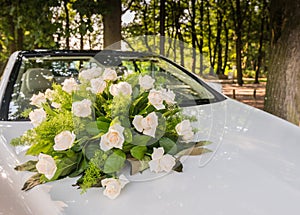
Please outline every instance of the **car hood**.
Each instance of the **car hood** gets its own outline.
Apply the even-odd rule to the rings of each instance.
[[[13,123],[6,122],[0,123],[0,188],[0,214],[133,214],[230,214],[235,215],[264,214],[296,214],[300,212],[299,200],[300,196],[300,129],[292,124],[259,110],[237,102],[230,99],[215,104],[186,108],[187,113],[197,116],[198,120],[195,124],[199,130],[198,139],[209,140],[213,142],[209,147],[213,152],[200,156],[186,157],[183,161],[184,168],[182,173],[173,172],[169,174],[157,176],[146,171],[142,175],[128,176],[131,181],[124,189],[117,199],[111,200],[102,195],[102,189],[93,188],[83,193],[71,185],[76,183],[76,178],[68,178],[38,186],[27,192],[21,191],[23,184],[31,174],[24,172],[17,172],[12,168],[26,160],[24,153],[21,148],[15,148],[9,145],[10,139],[21,134],[31,126],[27,122]]]

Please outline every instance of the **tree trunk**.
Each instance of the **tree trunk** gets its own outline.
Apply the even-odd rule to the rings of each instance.
[[[241,13],[240,0],[236,0],[236,31],[235,29],[236,35],[236,57],[237,79],[238,85],[241,86],[243,85],[243,81],[242,64],[242,47],[243,49],[242,42],[242,17]]]
[[[122,38],[121,37],[121,0],[105,0],[105,5],[107,9],[108,10],[103,13],[104,35],[104,48],[108,47],[108,45],[110,49],[121,49],[120,42]]]
[[[163,0],[160,0],[160,32],[159,32],[161,37],[160,38],[160,54],[164,56],[165,54],[165,15],[166,17],[165,8],[165,2],[167,1]]]
[[[199,46],[200,56],[200,75],[204,74],[203,73],[204,67],[203,52],[204,38],[203,40],[204,32],[204,0],[201,0],[200,7],[200,42]]]
[[[209,1],[206,2],[207,10],[207,17],[208,33],[208,45],[209,51],[210,67],[209,74],[212,75],[214,75],[214,59],[212,55],[212,50],[211,43],[212,33],[210,21],[210,5]]]
[[[9,39],[9,50],[10,54],[16,51],[17,49],[15,39],[15,25],[14,21],[13,16],[10,16],[10,14],[8,20],[11,20],[11,22],[9,22],[9,26],[10,36],[8,39]]]
[[[270,7],[271,14],[272,34],[271,54],[266,93],[265,110],[271,113],[289,121],[299,126],[300,112],[300,39],[300,5],[298,1],[290,0],[272,0]]]
[[[64,8],[66,15],[66,29],[65,33],[66,39],[65,37],[66,41],[66,49],[70,49],[70,43],[69,45],[70,39],[70,23],[69,14],[69,10],[67,6],[68,2],[68,0],[64,0],[63,3],[64,1]]]
[[[255,73],[255,79],[254,84],[259,84],[259,76],[262,60],[263,54],[262,50],[263,44],[264,33],[265,17],[266,7],[267,5],[266,0],[263,0],[263,4],[261,14],[261,21],[260,32],[259,47],[258,52],[257,67]]]
[[[196,0],[192,0],[191,2],[192,6],[192,12],[191,21],[192,37],[192,49],[193,47],[192,54],[192,72],[195,73],[196,65],[196,49],[195,51],[196,45],[196,32],[195,27],[196,23],[195,25],[196,11],[196,5],[195,7]]]
[[[216,74],[219,75],[223,72],[221,72],[222,64],[222,51],[221,36],[222,30],[223,16],[223,11],[221,11],[222,5],[222,0],[218,0],[217,5],[217,33],[216,38],[214,55],[214,59],[216,59],[216,55],[218,54],[217,63],[217,67]]]
[[[224,59],[222,70],[222,74],[224,75],[226,68],[228,59],[229,43],[229,30],[227,26],[227,22],[222,23],[224,24],[224,29],[226,41],[225,40],[226,45],[225,43]]]

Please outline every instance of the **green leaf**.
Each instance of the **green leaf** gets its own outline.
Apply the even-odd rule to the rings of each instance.
[[[98,128],[97,122],[93,121],[94,122],[91,122],[86,125],[85,124],[85,129],[87,132],[89,134],[93,136],[95,136],[99,134],[100,132],[100,130]]]
[[[194,156],[199,155],[210,152],[212,151],[206,148],[198,148],[192,147],[184,150],[183,150],[176,154],[176,156],[180,157],[183,156],[187,155],[188,156]]]
[[[143,145],[143,146],[147,145],[147,144],[152,138],[152,137],[145,135],[144,135],[137,134],[133,136],[132,143],[134,145]]]
[[[100,117],[96,119],[98,120],[96,121],[98,129],[99,129],[99,133],[106,133],[108,130],[110,126],[110,124],[111,122],[107,119],[104,117]]]
[[[204,146],[209,145],[213,142],[210,141],[200,141],[196,143],[195,146],[196,147],[200,147]]]
[[[34,172],[38,171],[36,169],[36,165],[37,161],[29,160],[31,161],[27,161],[26,163],[19,165],[15,167],[15,170],[20,171],[29,171]]]
[[[105,162],[104,167],[104,173],[108,174],[117,172],[118,171],[123,167],[126,159],[126,157],[125,153],[120,150],[115,150],[107,159]]]
[[[43,184],[44,183],[41,179],[42,174],[38,173],[34,175],[27,180],[24,184],[22,188],[23,191],[27,191],[40,184]]]
[[[76,152],[80,152],[82,149],[87,143],[89,141],[89,137],[85,136],[81,137],[78,141],[72,148],[73,151]]]
[[[158,125],[156,129],[155,136],[156,139],[159,139],[165,135],[166,131],[166,121],[162,114],[160,113],[156,113],[156,114],[158,117]]]
[[[99,142],[100,141],[92,141],[94,142],[90,142],[84,147],[84,151],[83,149],[85,155],[89,160],[93,157],[94,157],[96,151],[100,149]]]
[[[144,156],[147,150],[147,147],[145,146],[137,146],[133,147],[130,151],[131,155],[135,158],[139,160],[143,159]]]
[[[165,138],[161,138],[159,141],[160,146],[163,147],[165,152],[169,154],[173,155],[177,153],[177,146],[175,142],[168,138],[164,137]]]
[[[56,162],[57,168],[56,172],[51,181],[55,180],[59,178],[65,177],[72,173],[75,169],[76,171],[78,159],[77,156],[72,156],[74,157],[64,157],[59,160]]]
[[[13,138],[10,143],[12,146],[17,146],[22,145],[21,138],[19,137],[17,138]]]
[[[123,134],[124,134],[125,140],[127,143],[131,143],[133,138],[132,139],[132,134],[130,128],[125,128]]]
[[[68,176],[70,177],[74,177],[78,176],[84,172],[89,166],[89,164],[86,158],[81,153],[80,159],[77,160],[79,160],[77,166],[76,171],[75,171]]]
[[[40,141],[42,142],[39,142],[33,145],[27,150],[26,155],[37,155],[41,153],[43,153],[47,154],[48,151],[52,148],[53,144],[54,143],[50,144],[48,143],[50,142],[43,141],[45,142]]]

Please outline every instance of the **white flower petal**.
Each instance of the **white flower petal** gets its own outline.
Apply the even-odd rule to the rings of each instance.
[[[79,79],[84,82],[87,82],[93,79],[100,77],[102,73],[102,69],[99,67],[93,67],[93,68],[82,70],[79,74]]]
[[[190,132],[186,132],[182,137],[182,140],[186,142],[190,142],[193,141],[194,137],[194,132],[192,131],[188,131]]]
[[[55,173],[57,169],[55,161],[50,155],[43,154],[41,153],[38,158],[39,159],[36,165],[36,168],[39,173],[44,174],[47,179],[51,180]]]
[[[71,131],[62,131],[62,132],[55,136],[54,140],[55,144],[53,147],[55,151],[61,151],[66,150],[72,147],[73,144],[76,138],[76,136],[75,134],[70,132]]]
[[[109,149],[113,148],[110,144],[108,140],[107,139],[107,133],[103,135],[100,140],[100,146],[101,150],[106,151],[111,150]]]
[[[70,94],[74,91],[78,90],[79,86],[75,79],[73,78],[68,78],[70,79],[65,79],[63,83],[62,84],[63,87],[62,88],[64,91]]]
[[[118,76],[117,78],[117,74],[116,71],[110,68],[105,68],[105,69],[102,76],[103,78],[103,80],[108,80],[113,81],[117,80]]]
[[[125,141],[124,134],[123,136],[124,127],[118,124],[114,124],[109,128],[108,132],[101,137],[100,143],[100,147],[103,151],[107,151],[113,148],[117,148],[122,149],[124,141]]]
[[[175,129],[179,136],[180,135],[185,135],[187,133],[192,131],[192,127],[190,121],[188,120],[183,120],[183,121],[177,124],[175,128]]]
[[[169,154],[167,154],[163,156],[160,160],[160,164],[162,171],[170,172],[172,170],[176,163],[175,158]]]
[[[86,117],[90,116],[92,112],[91,108],[92,102],[90,100],[86,99],[83,99],[85,100],[74,102],[72,105],[72,111],[75,116],[80,117]]]
[[[163,96],[162,92],[154,89],[150,90],[148,97],[149,103],[152,105],[158,110],[164,109],[166,107],[163,104]]]
[[[122,186],[119,180],[118,179],[110,178],[106,178],[101,181],[102,186],[106,188],[104,189],[103,193],[104,195],[111,199],[114,199],[119,196]]]
[[[29,118],[34,127],[36,127],[40,125],[43,121],[45,121],[47,116],[45,110],[44,112],[43,108],[39,108],[41,109],[36,109],[30,112],[29,114]]]
[[[126,82],[119,82],[118,84],[114,84],[110,86],[109,91],[112,94],[110,95],[116,96],[121,95],[125,96],[133,94],[132,93],[132,88],[130,84]]]
[[[30,101],[31,101],[30,104],[35,106],[38,107],[42,107],[42,104],[46,102],[46,98],[44,94],[40,92],[36,95],[35,93],[31,98]]]
[[[46,99],[50,100],[51,102],[53,100],[54,92],[55,94],[54,90],[48,89],[45,91],[45,95]]]
[[[157,127],[152,127],[154,128],[145,129],[143,132],[143,134],[150,136],[154,138],[155,138],[156,128]]]
[[[144,76],[140,75],[139,78],[139,83],[141,87],[142,88],[146,90],[148,90],[154,87],[154,83],[155,81],[151,76],[147,75]]]
[[[107,83],[103,80],[104,79],[100,77],[100,78],[93,79],[90,81],[91,87],[90,89],[92,93],[96,94],[101,93],[105,90]]]
[[[159,164],[159,160],[152,160],[148,162],[149,166],[151,172],[157,172],[155,173],[161,172],[161,169]]]
[[[156,160],[161,159],[164,153],[164,148],[162,147],[158,147],[160,148],[153,148],[153,152],[151,156],[152,158],[152,160]]]
[[[132,123],[137,131],[142,132],[143,130],[142,122],[143,118],[141,115],[136,115],[133,120]]]

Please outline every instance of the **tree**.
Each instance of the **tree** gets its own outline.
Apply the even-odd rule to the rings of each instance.
[[[114,43],[120,42],[122,38],[121,35],[121,17],[122,13],[121,8],[121,0],[103,0],[104,2],[104,6],[106,9],[103,13],[104,35],[104,48],[114,44],[117,46],[115,47],[110,47],[113,48],[120,48],[120,44],[116,44]]]
[[[236,54],[236,59],[237,77],[237,81],[240,86],[244,85],[243,84],[242,62],[242,52],[243,46],[242,42],[243,18],[242,14],[243,12],[241,6],[241,1],[239,0],[235,0],[235,3],[231,0],[231,7],[233,15],[232,16],[234,21],[234,25],[236,40],[235,38]]]
[[[300,6],[299,1],[289,0],[271,0],[270,10],[271,14],[272,36],[271,53],[266,93],[265,110],[280,117],[298,125],[300,117],[300,38]]]

